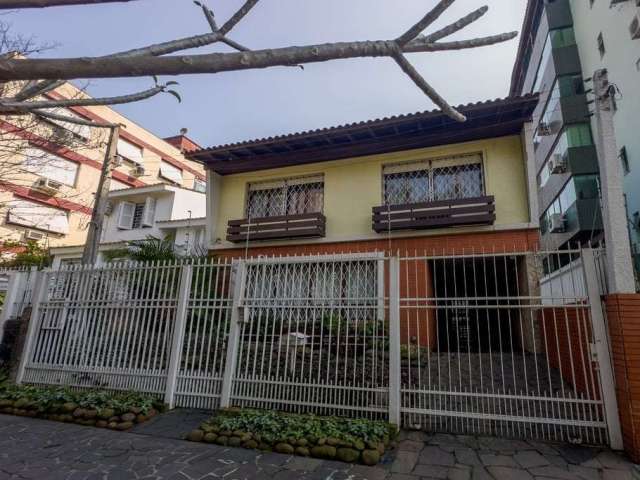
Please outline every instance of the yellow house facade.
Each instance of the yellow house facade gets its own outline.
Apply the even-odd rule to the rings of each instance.
[[[256,141],[198,151],[189,155],[207,166],[209,179],[207,228],[211,253],[239,254],[250,250],[255,254],[317,253],[396,248],[428,248],[449,243],[474,245],[479,248],[491,248],[491,242],[531,246],[535,241],[537,230],[528,193],[532,181],[521,136],[536,98],[525,98],[482,103],[467,107],[468,122],[461,125],[448,125],[441,114],[432,112]],[[396,133],[382,139],[383,132],[392,128]]]

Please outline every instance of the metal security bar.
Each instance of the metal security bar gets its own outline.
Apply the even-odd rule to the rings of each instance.
[[[44,273],[30,325],[30,346],[25,349],[26,363],[21,380],[29,383],[63,385],[74,387],[96,387],[115,390],[135,390],[159,395],[165,391],[170,342],[180,286],[180,269],[166,262],[143,265],[119,264],[98,269],[75,267],[65,270]]]
[[[604,292],[603,251],[590,249],[555,252],[524,252],[514,248],[503,252],[406,252],[390,256],[379,253],[284,258],[204,259],[173,263],[122,264],[96,268],[73,266],[65,270],[37,273],[32,312],[17,381],[36,384],[67,385],[74,388],[132,389],[163,397],[168,405],[210,409],[233,405],[301,412],[387,419],[407,427],[444,432],[573,441],[622,446],[610,355],[600,295]]]
[[[238,325],[238,355],[230,397],[231,404],[283,410],[384,418],[388,412],[388,324],[386,320],[383,279],[384,261],[382,256],[345,255],[334,257],[250,260],[246,264],[244,286],[240,304],[242,316]]]
[[[585,275],[580,251],[499,254],[439,255],[435,252],[403,256],[400,261],[400,317],[402,421],[404,425],[444,432],[488,434],[510,437],[536,438],[601,444],[607,442],[607,422],[591,315],[592,302],[600,302],[599,298],[590,298],[585,287]],[[556,276],[545,275],[550,264],[570,266]]]
[[[231,314],[233,285],[233,267],[231,259],[201,259],[193,263],[186,315],[177,381],[175,404],[184,407],[213,409],[219,406],[224,371]]]

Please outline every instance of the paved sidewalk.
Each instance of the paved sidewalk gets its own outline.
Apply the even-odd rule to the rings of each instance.
[[[0,480],[9,479],[157,479],[185,480],[222,478],[226,480],[255,479],[289,480],[297,479],[356,480],[419,480],[426,479],[513,480],[528,479],[551,480],[630,480],[632,465],[621,456],[605,450],[483,437],[443,435],[427,435],[420,432],[403,433],[397,449],[386,465],[374,468],[333,462],[187,442],[179,439],[113,431],[0,414]],[[189,414],[193,422],[199,415]],[[169,418],[174,423],[178,416]]]

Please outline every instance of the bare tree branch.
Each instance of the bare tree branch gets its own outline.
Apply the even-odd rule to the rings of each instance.
[[[260,0],[247,0],[241,8],[218,30],[223,35],[225,35],[231,31],[249,12]]]
[[[45,119],[58,121],[76,124],[85,126],[101,128],[114,128],[118,124],[108,123],[99,123],[84,119],[80,118],[73,117],[69,117],[48,112],[41,110],[34,110],[32,113],[37,116],[41,117]]]
[[[144,62],[134,57],[37,59],[0,61],[0,81],[23,80],[34,78],[106,78],[207,73],[256,69],[299,64],[324,62],[330,60],[371,57],[394,57],[397,47],[396,41],[357,41],[249,51],[245,52],[217,53],[194,55],[158,57],[145,57]],[[418,39],[408,44],[401,50],[405,53],[415,53],[478,47],[506,41],[513,38],[517,32],[504,34],[471,40],[445,43],[428,43]]]
[[[134,0],[3,0],[0,4],[0,10],[10,9],[41,8],[59,6],[96,5],[94,4],[110,3],[136,1]]]
[[[166,90],[166,85],[160,85],[150,89],[132,94],[113,97],[93,98],[83,98],[26,102],[4,101],[0,100],[0,112],[5,113],[12,113],[36,110],[50,108],[61,108],[76,106],[112,105],[136,102],[152,97]]]
[[[419,37],[420,39],[424,38],[425,42],[431,43],[435,42],[452,34],[464,28],[482,17],[489,10],[488,6],[483,6],[455,22],[435,32],[424,37]]]
[[[468,40],[430,43],[420,39],[415,40],[406,46],[402,51],[406,53],[414,53],[431,52],[451,50],[458,50],[482,47],[504,42],[515,38],[519,33],[515,31],[506,33]]]
[[[57,88],[63,85],[67,81],[63,80],[45,80],[47,81],[38,82],[25,86],[19,93],[15,95],[14,100],[17,101],[23,101],[48,92]]]
[[[466,121],[466,117],[449,105],[421,75],[411,64],[402,53],[399,48],[393,58],[400,67],[429,98],[446,114],[453,119],[460,122]]]
[[[429,26],[438,19],[441,14],[445,11],[453,4],[455,0],[440,0],[440,2],[419,21],[402,35],[396,39],[397,44],[402,47],[417,37]]]
[[[200,6],[208,22],[213,33],[220,35],[219,41],[226,44],[231,47],[239,51],[250,51],[250,49],[228,38],[221,34],[217,26],[215,19],[214,13],[203,3],[196,1],[194,3],[199,6]]]

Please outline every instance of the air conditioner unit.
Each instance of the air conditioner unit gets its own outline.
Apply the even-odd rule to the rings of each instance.
[[[118,167],[122,165],[124,160],[122,156],[120,155],[115,155],[113,165],[114,167]]]
[[[553,154],[550,159],[548,165],[549,170],[550,174],[560,174],[566,172],[566,163],[564,158],[562,154]]]
[[[144,166],[140,165],[136,165],[133,169],[133,175],[137,176],[141,176],[145,174],[145,170]]]
[[[36,181],[35,185],[35,189],[44,193],[50,194],[54,194],[58,192],[62,187],[62,183],[48,178],[41,178]]]
[[[540,122],[537,132],[539,136],[548,136],[552,134],[551,126],[548,123],[544,122]]]
[[[37,241],[41,240],[45,238],[45,233],[34,230],[26,230],[25,233],[25,239],[28,240]]]
[[[551,233],[561,233],[565,231],[565,219],[563,214],[557,213],[553,213],[549,218],[549,229]]]
[[[631,23],[629,28],[632,40],[633,39],[640,39],[640,16],[636,15],[633,19]]]

